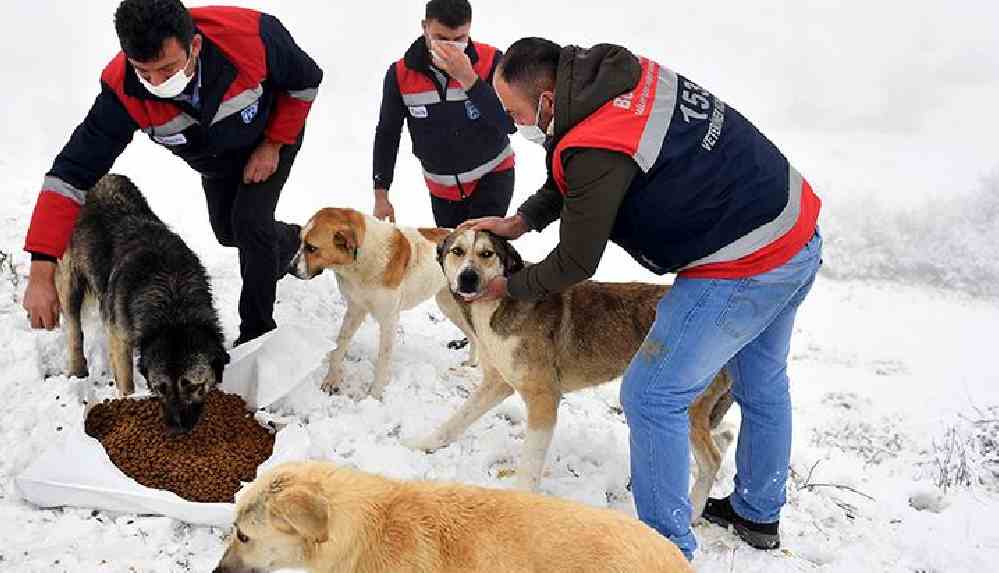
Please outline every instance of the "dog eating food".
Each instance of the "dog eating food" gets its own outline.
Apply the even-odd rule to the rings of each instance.
[[[241,397],[215,390],[207,395],[201,419],[189,433],[170,432],[162,417],[162,410],[155,399],[120,399],[96,404],[85,421],[85,432],[101,442],[113,463],[127,475],[146,487],[171,491],[185,499],[196,502],[232,502],[242,482],[252,481],[260,464],[270,457],[275,438],[252,417]]]

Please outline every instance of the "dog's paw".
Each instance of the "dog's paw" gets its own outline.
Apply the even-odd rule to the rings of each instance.
[[[67,373],[67,376],[71,378],[87,379],[89,376],[89,370],[86,364],[84,364],[81,366],[71,367]]]
[[[321,389],[328,394],[333,395],[337,395],[341,394],[341,390],[340,386],[341,380],[339,377],[329,377],[325,378],[321,385]]]
[[[430,453],[443,447],[443,446],[447,444],[436,436],[429,436],[405,438],[400,441],[404,446],[412,450]]]

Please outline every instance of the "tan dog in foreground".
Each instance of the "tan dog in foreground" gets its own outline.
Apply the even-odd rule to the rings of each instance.
[[[450,288],[475,334],[484,380],[459,410],[429,437],[405,442],[411,447],[429,451],[440,448],[457,439],[477,419],[516,391],[527,408],[527,432],[517,471],[518,486],[525,489],[537,489],[556,422],[559,403],[565,393],[605,383],[621,376],[638,352],[653,354],[657,349],[642,346],[655,318],[657,304],[670,286],[639,283],[602,283],[589,280],[531,303],[511,299],[480,301],[476,298],[493,277],[510,275],[526,266],[510,242],[486,232],[466,231],[453,232],[440,246],[439,258]],[[712,433],[731,405],[730,379],[724,369],[690,407],[690,441],[699,472],[691,493],[694,521],[699,517],[720,466],[723,450],[732,442],[731,432]]]
[[[347,310],[342,322],[335,348],[330,354],[330,366],[322,387],[328,392],[333,392],[343,379],[342,365],[349,343],[369,313],[374,317],[380,328],[379,349],[371,395],[380,400],[389,379],[391,359],[400,312],[411,308],[434,296],[442,312],[467,334],[469,330],[458,307],[450,294],[436,258],[437,243],[443,240],[450,231],[445,229],[423,229],[401,228],[352,209],[325,208],[318,211],[303,228],[301,234],[302,244],[291,264],[291,272],[301,279],[311,279],[328,269],[334,270],[339,289],[347,303]],[[470,356],[467,365],[475,364],[475,340],[470,336]]]
[[[311,573],[505,572],[682,573],[694,571],[672,542],[637,520],[619,512],[532,493],[421,481],[398,481],[321,462],[295,462],[279,466],[261,476],[238,496],[234,531],[215,573],[241,573],[300,567]]]

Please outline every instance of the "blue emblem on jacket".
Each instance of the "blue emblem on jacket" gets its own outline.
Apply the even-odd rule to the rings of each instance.
[[[481,112],[470,100],[466,100],[464,103],[466,109],[466,113],[469,119],[474,121],[481,117]]]
[[[259,108],[259,99],[245,108],[240,112],[242,119],[245,124],[250,124],[256,116],[258,112]]]

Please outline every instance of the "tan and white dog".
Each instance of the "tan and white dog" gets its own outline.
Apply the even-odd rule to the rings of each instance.
[[[450,294],[436,257],[437,244],[449,234],[450,230],[401,228],[352,209],[325,208],[318,211],[303,228],[301,234],[302,243],[291,264],[292,274],[303,279],[312,279],[328,268],[334,271],[340,292],[346,300],[347,308],[336,342],[336,347],[330,354],[330,365],[322,389],[332,393],[343,379],[342,365],[349,343],[368,314],[372,315],[380,327],[379,349],[371,395],[380,400],[389,379],[392,352],[400,312],[411,308],[434,296],[442,312],[467,334],[468,330],[460,310]],[[476,348],[474,337],[470,337],[470,355],[466,365],[474,364]]]
[[[525,403],[527,411],[527,433],[517,472],[518,488],[537,489],[556,422],[559,403],[565,393],[605,383],[622,375],[633,357],[643,349],[643,342],[654,321],[657,303],[670,287],[643,283],[602,283],[588,280],[532,303],[510,299],[480,301],[475,298],[492,278],[511,274],[525,267],[523,261],[509,242],[489,233],[466,230],[454,232],[439,247],[439,259],[451,289],[475,335],[484,379],[475,392],[449,420],[427,438],[405,442],[411,447],[431,451],[451,443],[486,412],[516,391]],[[723,370],[690,408],[691,442],[699,473],[690,495],[695,519],[699,517],[721,463],[722,452],[734,438],[729,431],[711,435],[732,403],[729,376]]]
[[[393,480],[320,462],[296,462],[279,466],[260,477],[238,496],[234,531],[215,573],[263,572],[286,568],[304,569],[310,573],[427,573],[544,572],[571,571],[579,573],[687,573],[693,571],[676,545],[636,519],[619,512],[527,492],[489,489],[456,484]]]

